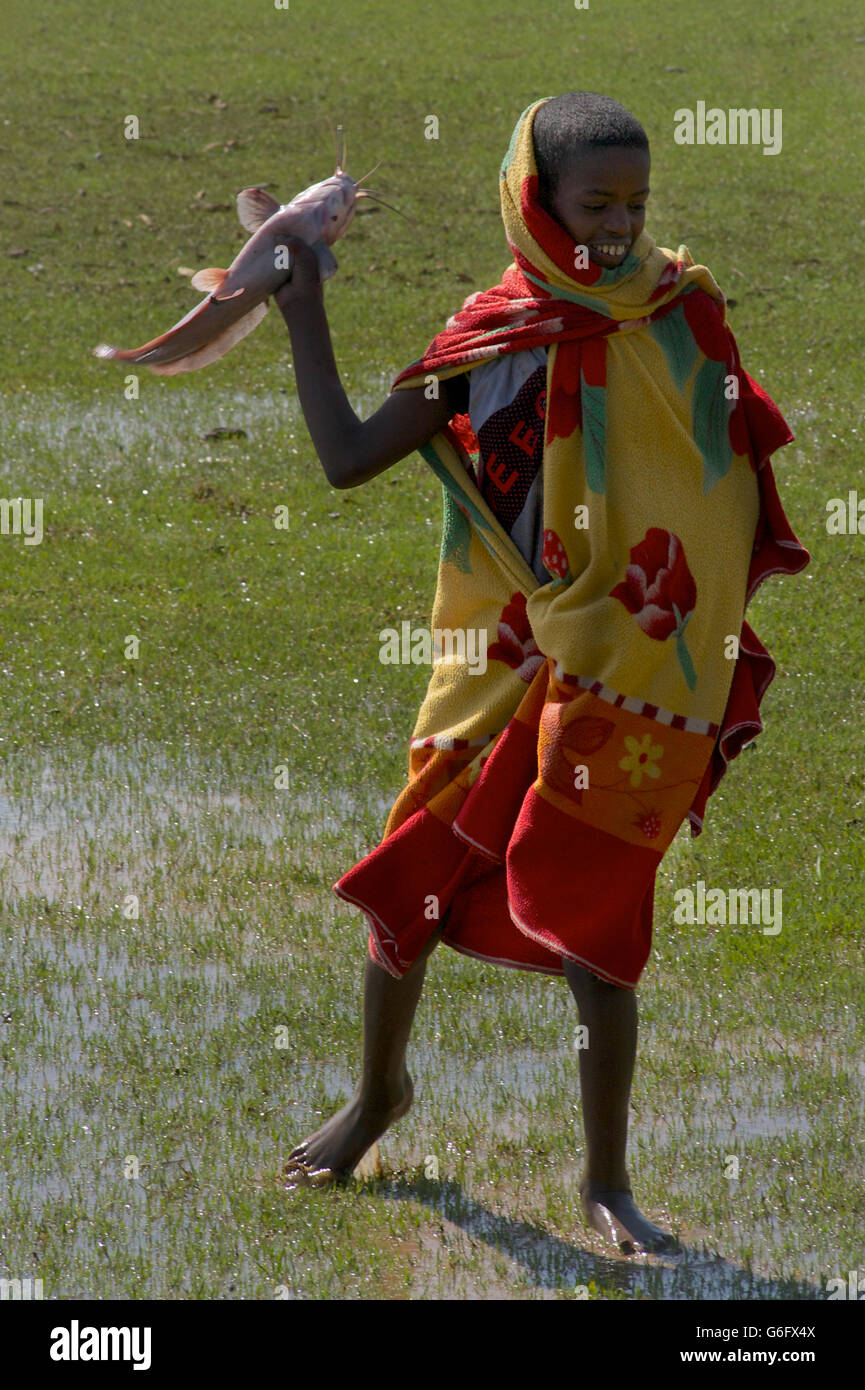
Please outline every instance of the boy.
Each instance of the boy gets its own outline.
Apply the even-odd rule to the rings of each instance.
[[[502,214],[514,261],[498,287],[470,297],[370,420],[359,422],[338,382],[314,255],[295,241],[292,279],[275,295],[290,331],[299,399],[330,485],[355,487],[418,448],[444,485],[445,525],[432,626],[453,635],[473,628],[489,645],[483,674],[461,662],[436,663],[411,744],[410,781],[391,812],[382,844],[338,881],[335,892],[364,909],[371,927],[365,977],[363,1074],[354,1099],[293,1151],[284,1170],[291,1186],[341,1181],[413,1100],[405,1052],[429,954],[439,940],[479,959],[566,977],[586,1031],[579,1069],[587,1154],[580,1195],[589,1224],[624,1250],[662,1250],[675,1243],[634,1204],[625,1162],[629,1097],[636,1052],[636,983],[650,951],[655,869],[686,815],[698,834],[706,802],[730,759],[761,729],[758,706],[775,666],[744,618],[744,606],[766,573],[801,570],[809,558],[789,529],[775,491],[768,456],[792,437],[775,406],[741,368],[716,282],[686,252],[663,252],[644,231],[650,160],[644,129],[620,104],[592,92],[533,102],[518,121],[501,172]]]

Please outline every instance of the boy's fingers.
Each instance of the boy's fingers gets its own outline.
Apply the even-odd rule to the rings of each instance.
[[[301,272],[309,272],[313,269],[317,270],[318,263],[315,255],[308,243],[297,237],[291,237],[283,238],[282,243],[290,254],[292,262],[292,272],[295,264]]]
[[[284,308],[299,295],[304,295],[312,291],[322,283],[317,256],[306,242],[296,237],[282,237],[276,249],[289,264],[285,272],[286,277],[274,294],[274,300],[278,307]]]
[[[280,267],[289,262],[285,268],[286,278],[279,290],[290,294],[290,287],[303,288],[320,283],[321,278],[317,257],[308,244],[298,237],[282,237],[275,247],[275,255],[280,256]]]

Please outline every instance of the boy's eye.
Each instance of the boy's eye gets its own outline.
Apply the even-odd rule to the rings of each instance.
[[[587,205],[582,205],[584,209],[596,213],[604,211],[607,205],[606,204],[596,205]],[[641,211],[645,209],[645,203],[639,203],[637,204],[630,204],[629,207],[631,211]]]

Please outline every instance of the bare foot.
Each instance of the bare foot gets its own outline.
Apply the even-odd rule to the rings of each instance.
[[[653,1253],[678,1249],[678,1243],[675,1238],[645,1218],[636,1206],[629,1190],[605,1190],[584,1181],[580,1189],[583,1208],[590,1225],[625,1254],[633,1254],[636,1248]]]
[[[413,1100],[413,1084],[406,1070],[400,1092],[394,1097],[362,1101],[357,1095],[313,1133],[293,1149],[283,1169],[283,1185],[287,1191],[302,1186],[324,1186],[345,1183],[370,1148],[393,1123],[407,1112]]]

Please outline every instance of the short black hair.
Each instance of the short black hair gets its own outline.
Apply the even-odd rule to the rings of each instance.
[[[649,142],[645,130],[633,115],[616,100],[594,92],[573,91],[544,102],[536,111],[532,126],[535,159],[539,178],[539,200],[548,210],[555,195],[562,172],[581,156],[605,147],[626,147],[649,150]]]

